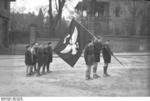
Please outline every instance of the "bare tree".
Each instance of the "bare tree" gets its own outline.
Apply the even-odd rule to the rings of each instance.
[[[51,37],[55,37],[55,29],[60,20],[61,20],[63,8],[66,2],[66,0],[49,0],[49,12],[48,10],[49,15],[50,27],[50,35]],[[56,14],[52,13],[55,11],[56,11]],[[55,5],[53,5],[54,2]]]
[[[143,17],[144,11],[146,4],[147,3],[143,0],[137,1],[139,0],[133,0],[129,2],[128,0],[129,5],[128,3],[129,10],[131,17],[131,23],[132,21],[131,25],[132,25],[131,31],[131,35],[136,35],[137,34],[136,31],[137,27],[136,29],[137,25],[137,22],[141,20],[138,19],[141,17]]]

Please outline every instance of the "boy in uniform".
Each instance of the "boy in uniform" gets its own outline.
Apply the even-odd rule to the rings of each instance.
[[[100,62],[100,56],[102,49],[102,38],[100,37],[97,38],[99,39],[94,39],[94,49],[95,61],[93,69],[93,78],[95,78],[95,79],[100,77],[101,76],[97,75],[97,72],[98,62]]]
[[[84,53],[84,57],[87,69],[86,67],[86,80],[90,80],[91,79],[90,75],[91,73],[91,69],[95,62],[94,49],[94,45],[92,40],[85,48]]]
[[[111,63],[111,55],[113,55],[113,53],[110,48],[109,43],[111,41],[107,40],[103,46],[102,51],[104,61],[104,65],[103,69],[104,73],[104,77],[110,76],[107,71],[108,67],[108,64]]]

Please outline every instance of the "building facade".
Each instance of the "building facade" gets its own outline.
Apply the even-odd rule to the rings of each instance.
[[[84,1],[78,3],[76,7],[77,12],[80,16],[76,19],[78,20],[91,32],[97,36],[101,36],[103,37],[103,41],[107,40],[111,40],[111,44],[113,52],[146,52],[150,50],[149,40],[150,38],[150,1],[146,0],[82,0]]]
[[[10,2],[12,1],[16,1],[14,0],[0,0],[0,47],[8,47],[9,40],[8,37],[9,39],[8,34],[9,21],[10,17]]]
[[[84,25],[92,32],[99,35],[103,36],[144,36],[148,36],[150,35],[149,31],[150,32],[149,28],[150,26],[148,22],[150,19],[150,2],[145,0],[83,0],[81,4],[81,1],[76,7],[76,8],[81,15],[82,16],[81,19]]]

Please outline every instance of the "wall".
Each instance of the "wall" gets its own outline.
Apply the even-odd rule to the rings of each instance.
[[[109,3],[109,9],[108,11],[106,6],[105,11],[104,13],[108,12],[108,15],[104,14],[104,16],[95,16],[93,15],[92,17],[96,19],[94,21],[91,17],[91,21],[89,18],[92,15],[86,15],[88,16],[87,18],[88,24],[87,24],[89,31],[90,29],[93,33],[101,35],[108,35],[125,36],[141,36],[150,35],[150,30],[148,30],[150,26],[149,26],[148,22],[150,19],[149,14],[148,16],[150,9],[150,2],[143,1],[139,0],[140,1],[135,1],[135,2],[131,0],[108,0],[107,3]],[[91,28],[91,25],[93,25],[93,28]],[[104,1],[102,0],[97,0],[100,1]]]
[[[0,16],[0,47],[2,47],[2,18]]]
[[[10,3],[8,1],[6,2],[7,4],[6,6],[4,1],[7,1],[5,0],[0,0],[0,47],[3,47],[5,42],[5,46],[7,46],[8,42],[7,43],[8,40],[8,32],[7,34],[8,30],[7,32],[8,28],[8,24],[4,23],[9,20],[9,15],[10,7]]]
[[[124,0],[120,1],[118,1],[116,2],[115,0],[110,2],[110,14],[109,25],[109,29],[111,33],[112,36],[112,34],[115,35],[119,35],[123,36],[122,35],[126,36],[131,35],[139,36],[143,34],[140,33],[142,29],[141,27],[143,23],[142,24],[142,19],[144,16],[144,9],[146,8],[147,4],[147,2],[141,1],[136,1],[136,2]],[[115,10],[118,6],[120,8],[119,11],[119,16],[116,16],[115,13],[116,13]]]
[[[150,37],[147,38],[143,37],[118,37],[114,36],[116,37],[110,36],[104,36],[103,38],[103,42],[107,41],[105,40],[110,40],[110,45],[113,51],[116,52],[149,52],[150,50],[150,46],[149,41],[150,43]]]
[[[92,32],[97,35],[99,35],[103,37],[104,39],[104,41],[108,39],[111,40],[113,51],[118,52],[149,52],[150,50],[150,43],[149,45],[150,39],[150,29],[149,31],[150,25],[150,13],[148,13],[150,10],[150,2],[142,1],[141,0],[134,2],[131,0],[109,0],[109,15],[107,16],[101,16],[95,17],[97,16],[93,16],[92,17],[96,19],[89,20],[89,18],[87,18],[92,16],[90,15],[84,18],[82,18],[83,24]],[[116,8],[119,7],[119,10],[117,15],[116,13]],[[98,0],[101,1],[105,1],[103,0]],[[87,25],[89,24],[90,26]],[[90,27],[92,26],[93,28]]]

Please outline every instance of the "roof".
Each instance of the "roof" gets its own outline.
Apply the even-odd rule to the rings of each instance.
[[[13,1],[17,1],[15,0],[9,0],[10,2]]]
[[[76,6],[75,9],[80,10],[86,10],[87,9],[87,5],[83,2],[79,2]]]

